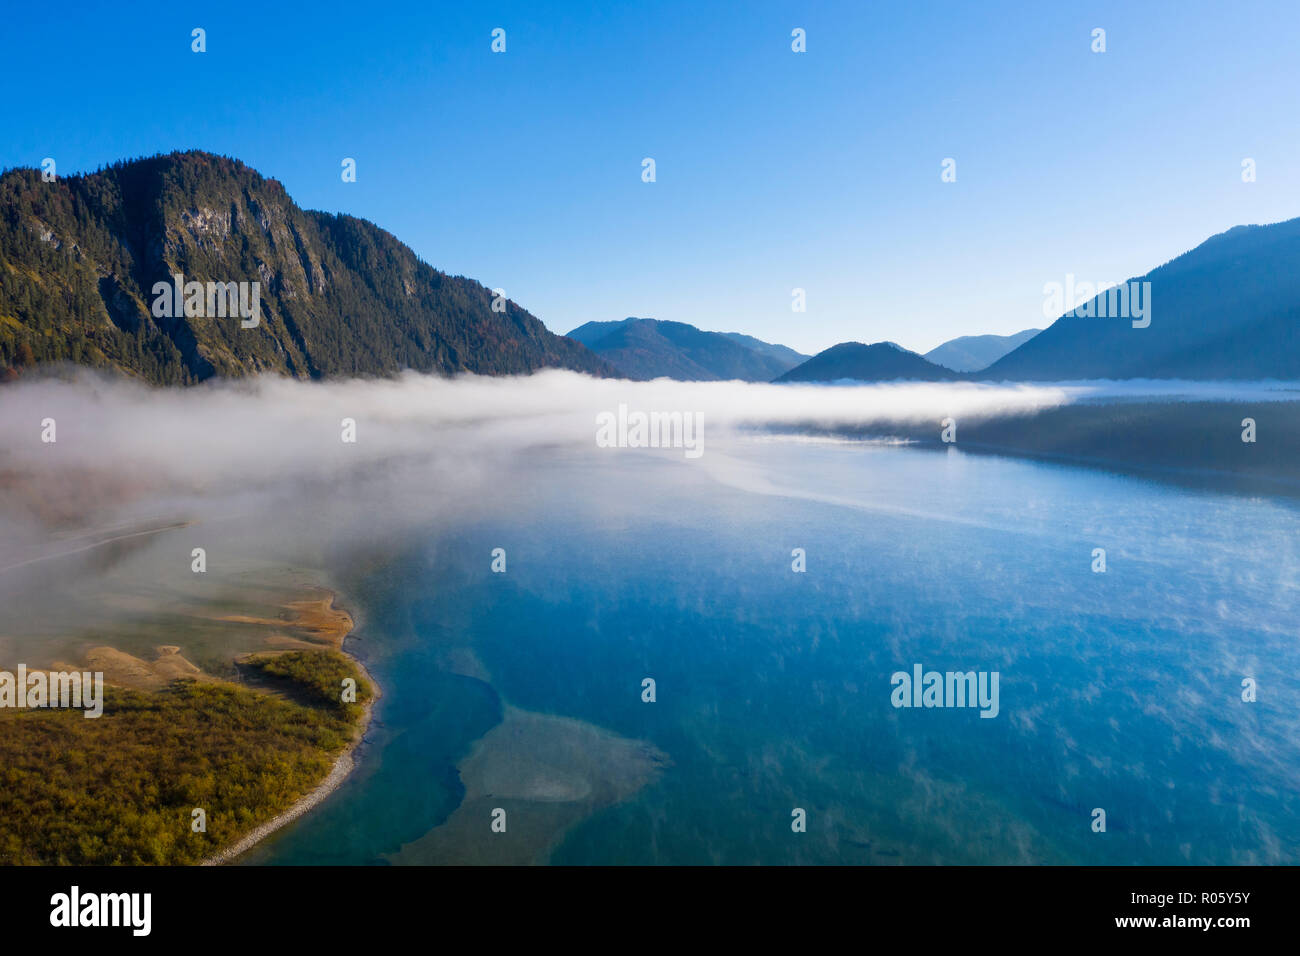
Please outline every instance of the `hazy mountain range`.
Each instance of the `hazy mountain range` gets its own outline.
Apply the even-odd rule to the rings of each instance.
[[[704,331],[686,323],[630,317],[621,321],[589,322],[569,332],[567,336],[581,342],[630,379],[645,380],[662,377],[691,381],[732,380],[768,382],[809,358],[785,346],[771,344],[743,334]]]
[[[811,382],[850,379],[869,381],[913,378],[944,381],[961,377],[951,372],[973,372],[983,369],[1038,333],[1035,328],[1012,335],[965,336],[946,342],[922,356],[892,342],[839,344],[811,357],[784,346],[739,333],[706,331],[685,323],[644,318],[629,318],[619,321],[589,322],[567,333],[614,366],[624,376],[639,381],[662,377],[691,381],[721,380]]]
[[[1130,316],[1064,315],[1042,332],[959,337],[921,356],[891,343],[842,343],[811,357],[737,332],[708,332],[684,323],[643,318],[586,323],[564,336],[555,335],[530,313],[471,279],[440,273],[390,234],[365,219],[300,209],[277,183],[235,160],[193,150],[120,163],[94,173],[44,182],[38,169],[13,169],[0,176],[0,375],[12,378],[30,366],[61,361],[118,369],[151,382],[181,384],[271,371],[302,378],[390,374],[405,369],[445,373],[514,374],[554,367],[635,379],[728,380],[798,382],[973,379],[1054,380],[1101,378],[1300,379],[1300,218],[1268,226],[1237,226],[1135,280],[1151,322],[1138,328]],[[244,329],[239,318],[158,309],[157,286],[174,278],[201,283],[258,283],[259,323]]]
[[[962,338],[943,344],[925,356],[891,353],[888,343],[843,343],[821,353],[782,376],[781,381],[824,382],[839,380],[877,381],[895,379],[942,381],[954,378],[1002,381],[1056,381],[1086,379],[1181,379],[1300,380],[1300,218],[1278,224],[1234,227],[1142,276],[1123,283],[1130,291],[1128,314],[1115,314],[1122,301],[1116,293],[1097,294],[1085,306],[1068,311],[1042,332],[1024,331],[1025,340],[986,366],[952,375],[948,369],[982,360],[977,354],[968,361],[959,354],[991,337]],[[934,363],[947,357],[947,368]]]
[[[1034,328],[1021,331],[1012,335],[996,335],[992,334],[963,336],[948,341],[924,354],[924,358],[933,363],[958,372],[973,372],[980,371],[1029,340],[1042,330]]]

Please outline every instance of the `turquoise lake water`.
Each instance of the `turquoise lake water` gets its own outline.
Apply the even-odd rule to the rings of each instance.
[[[501,718],[503,704],[581,720],[658,746],[672,764],[628,801],[596,812],[569,829],[548,856],[559,864],[948,863],[1216,864],[1300,862],[1300,514],[1293,502],[1198,491],[1104,472],[948,452],[860,444],[753,440],[691,462],[665,455],[568,456],[543,453],[490,504],[497,517],[440,525],[382,569],[358,578],[336,568],[345,601],[363,611],[364,624],[350,645],[385,691],[356,771],[334,797],[245,858],[262,863],[377,863],[445,821],[463,797],[456,764]],[[890,675],[919,663],[927,670],[998,672],[1001,712],[985,720],[972,708],[893,708]],[[486,681],[448,664],[451,649],[472,649]],[[507,573],[490,573],[491,550],[506,548]],[[807,833],[791,832],[792,808],[807,812]],[[807,572],[791,571],[793,548],[806,549]],[[656,680],[657,701],[640,700],[644,677]],[[1092,832],[1093,808],[1106,810],[1106,833]],[[1094,548],[1106,549],[1106,573],[1092,572]],[[1257,701],[1242,701],[1243,678],[1257,681]]]

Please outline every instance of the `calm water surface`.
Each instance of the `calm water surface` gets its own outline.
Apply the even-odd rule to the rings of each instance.
[[[554,863],[966,863],[1207,864],[1300,862],[1300,658],[1296,625],[1300,591],[1300,515],[1290,502],[1225,496],[1088,470],[900,447],[753,439],[689,463],[674,456],[613,452],[598,461],[541,453],[500,496],[499,518],[429,531],[426,544],[362,578],[339,571],[347,600],[363,609],[365,623],[353,645],[386,692],[355,775],[330,801],[248,857],[250,863],[377,863],[446,820],[464,794],[455,765],[501,717],[503,704],[579,719],[659,747],[673,764],[629,801],[598,811],[568,830],[549,855]],[[894,709],[889,675],[917,664],[933,669],[1000,673],[1000,714],[983,720],[974,709]],[[490,552],[506,548],[508,572],[490,574]],[[791,810],[807,810],[807,833],[791,833]],[[807,573],[791,572],[793,548],[806,549]],[[1107,832],[1091,832],[1093,808],[1107,811]],[[1107,573],[1092,573],[1094,547],[1106,549]],[[640,700],[645,676],[657,681],[657,702]],[[1258,701],[1242,702],[1242,679],[1257,681]]]

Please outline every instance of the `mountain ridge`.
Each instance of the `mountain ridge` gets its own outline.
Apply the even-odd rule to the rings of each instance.
[[[1042,329],[1032,328],[1008,335],[985,334],[960,336],[945,342],[923,354],[924,359],[957,372],[977,372],[987,367],[1039,333]]]
[[[742,380],[767,382],[798,364],[806,358],[788,347],[772,344],[741,333],[724,333],[707,331],[686,323],[648,318],[631,317],[618,321],[588,322],[570,331],[568,336],[584,344],[630,378],[644,380],[665,377],[686,381]]]
[[[891,342],[868,343],[846,342],[832,346],[775,379],[775,383],[824,383],[849,380],[856,381],[960,381],[964,376],[930,362],[922,356]]]
[[[983,370],[990,379],[1025,381],[1148,378],[1300,380],[1300,218],[1264,225],[1239,225],[1212,236],[1186,252],[1125,283],[1149,283],[1149,326],[1134,328],[1131,316],[1096,316],[1106,296],[1100,293],[1088,300],[1089,317],[1079,308],[1070,310],[1037,335]]]
[[[439,272],[383,228],[354,216],[301,209],[279,183],[233,158],[193,150],[113,163],[94,172],[45,181],[40,170],[19,167],[0,175],[0,379],[12,378],[34,367],[65,361],[120,371],[156,384],[182,384],[270,372],[306,379],[393,374],[405,369],[436,373],[523,374],[554,366],[600,376],[705,381],[1052,380],[1151,378],[1300,380],[1300,218],[1270,224],[1233,226],[1129,282],[1150,287],[1151,324],[1136,328],[1128,317],[1066,313],[982,369],[951,369],[931,359],[971,345],[1003,345],[1006,337],[963,335],[922,356],[886,343],[841,343],[812,357],[738,332],[708,332],[684,323],[642,318],[587,323],[560,337],[533,315],[471,279]],[[157,309],[158,288],[175,276],[183,282],[256,284],[260,319],[249,328],[220,312]],[[982,359],[973,353],[949,362],[968,366]]]
[[[776,381],[887,381],[891,380],[1044,381],[1151,379],[1300,381],[1300,218],[1263,225],[1235,225],[1124,284],[1140,295],[1130,297],[1130,315],[1112,315],[1110,305],[1123,301],[1116,293],[1098,292],[986,367],[972,371],[951,371],[929,360],[938,348],[923,356],[901,350],[926,364],[872,350],[892,344],[839,343],[780,377]],[[1132,304],[1139,303],[1150,315],[1137,315]]]

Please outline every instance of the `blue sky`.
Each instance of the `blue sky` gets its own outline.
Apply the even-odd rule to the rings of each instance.
[[[1144,272],[1232,225],[1300,216],[1299,3],[864,2],[426,3],[12,4],[5,13],[0,64],[8,92],[0,166],[36,165],[51,155],[62,175],[161,150],[200,148],[231,155],[280,180],[300,205],[363,216],[390,230],[434,266],[499,287],[560,333],[586,321],[648,316],[749,333],[811,353],[843,340],[892,340],[923,351],[952,336],[1042,326],[1045,282],[1121,280]],[[357,159],[358,182],[341,182],[341,158]],[[190,52],[193,27],[207,30],[207,53]],[[507,52],[491,53],[491,30],[506,29]],[[807,53],[789,49],[795,26],[807,31]],[[641,182],[642,158],[656,160],[657,182]],[[941,183],[941,161],[956,159],[957,181]],[[807,312],[790,310],[795,287],[806,289]],[[1242,183],[1241,162],[1256,160],[1257,182]],[[1090,50],[1095,27],[1106,29],[1106,53]]]

